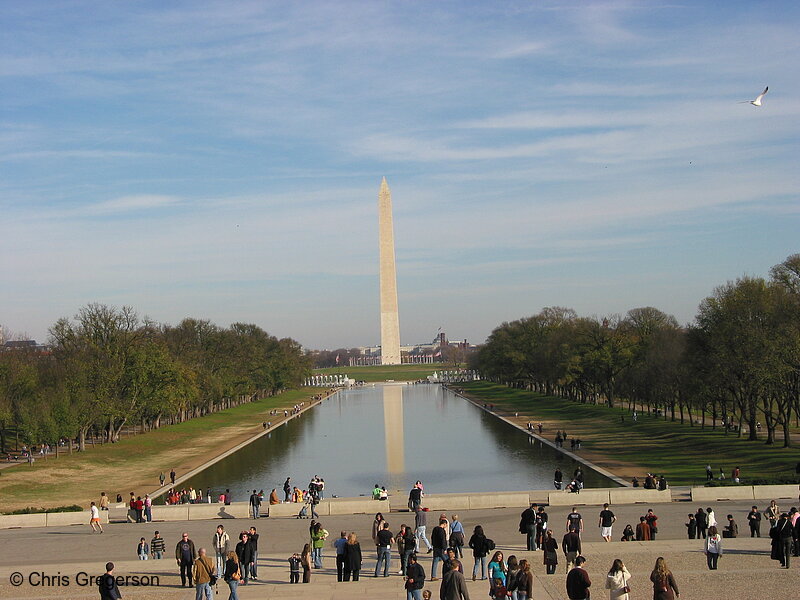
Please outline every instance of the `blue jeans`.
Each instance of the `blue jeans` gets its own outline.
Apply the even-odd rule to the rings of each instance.
[[[375,577],[378,577],[382,561],[384,563],[383,576],[388,578],[390,566],[390,547],[377,547],[377,561],[375,569]]]
[[[422,600],[422,590],[420,589],[415,589],[411,590],[407,590],[407,600]]]
[[[426,533],[426,526],[421,526],[417,527],[415,532],[417,544],[416,545],[417,551],[419,551],[421,547],[421,541],[424,541],[427,548],[429,550],[433,547],[427,538]]]
[[[162,552],[160,551],[153,551],[153,558],[156,559],[162,559]]]
[[[253,561],[250,566],[250,576],[253,578],[257,578],[257,561],[258,555],[257,551],[253,551]]]
[[[152,508],[146,506],[145,509],[145,517],[147,522],[152,522]]]
[[[431,578],[437,578],[437,571],[439,563],[444,561],[444,554],[443,550],[438,549],[434,549],[433,556],[431,571]]]
[[[220,578],[223,576],[225,567],[226,557],[220,554],[216,554],[216,565],[217,577]]]
[[[486,556],[479,557],[475,556],[474,559],[473,577],[477,577],[479,563],[481,567],[480,571],[481,573],[481,579],[486,579]]]
[[[314,567],[317,569],[322,568],[322,548],[313,548],[311,556],[314,562]]]
[[[209,582],[201,584],[196,584],[196,593],[195,600],[203,600],[203,596],[205,596],[206,600],[213,600],[213,594],[212,589]]]
[[[239,600],[238,595],[238,581],[231,579],[228,583],[230,590],[229,600]]]
[[[148,555],[144,553],[140,554],[139,555],[139,560],[148,560]]]
[[[404,576],[405,574],[408,563],[408,559],[410,555],[414,552],[413,548],[404,551],[401,557],[401,571]]]
[[[251,505],[253,517],[254,519],[258,519],[259,517],[259,509],[258,505],[252,504],[254,505]]]

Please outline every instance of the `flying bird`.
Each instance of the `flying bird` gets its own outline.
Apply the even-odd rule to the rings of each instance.
[[[753,105],[758,107],[762,106],[762,101],[763,97],[767,94],[769,87],[768,89],[768,85],[761,94],[757,96],[755,100],[739,102],[742,103],[749,103]]]

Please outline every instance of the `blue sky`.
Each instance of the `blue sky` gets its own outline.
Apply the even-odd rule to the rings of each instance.
[[[548,305],[571,306],[582,314],[605,315],[652,304],[689,323],[700,300],[720,284],[744,274],[762,275],[800,247],[800,68],[800,10],[794,2],[201,2],[0,2],[0,324],[43,340],[49,325],[90,301],[129,305],[157,321],[174,322],[186,316],[257,323],[275,335],[294,337],[311,348],[377,343],[377,192],[385,174],[393,192],[402,341],[431,340],[440,325],[453,337],[481,341],[500,322],[529,315]],[[737,102],[754,98],[767,84],[771,88],[761,109]]]

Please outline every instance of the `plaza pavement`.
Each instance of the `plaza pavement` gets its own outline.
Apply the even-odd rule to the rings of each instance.
[[[370,531],[373,515],[326,516],[322,523],[334,540],[341,529],[358,533],[365,559],[360,582],[336,583],[334,549],[326,547],[323,570],[313,572],[311,584],[288,585],[288,555],[300,550],[308,538],[309,520],[278,519],[203,521],[138,524],[108,524],[104,534],[91,534],[88,526],[57,527],[0,531],[0,598],[57,598],[65,600],[99,597],[95,587],[77,587],[74,575],[80,571],[99,576],[107,560],[117,563],[116,574],[156,574],[161,581],[158,587],[121,587],[123,598],[188,600],[194,598],[194,589],[181,588],[173,550],[182,530],[189,532],[197,547],[209,547],[217,522],[221,522],[234,539],[239,531],[255,523],[259,531],[259,581],[239,588],[242,600],[274,597],[343,600],[353,598],[405,599],[402,579],[396,574],[400,564],[394,552],[390,578],[371,578],[375,563]],[[586,529],[583,537],[587,568],[593,583],[592,598],[608,598],[604,588],[605,574],[614,558],[622,558],[632,574],[632,599],[651,598],[652,590],[648,577],[657,556],[664,556],[675,574],[683,599],[715,600],[732,594],[739,600],[771,598],[800,599],[800,558],[787,571],[769,558],[768,524],[762,524],[762,539],[750,539],[745,517],[751,502],[720,502],[712,505],[722,525],[728,512],[735,516],[744,537],[725,541],[718,572],[707,571],[701,540],[687,540],[684,525],[687,513],[697,511],[696,503],[676,502],[651,506],[659,517],[658,541],[602,543],[597,526],[599,506],[579,507]],[[524,551],[524,538],[517,530],[521,509],[462,510],[460,516],[469,534],[473,526],[480,523],[504,554],[531,559],[535,576],[534,596],[535,600],[566,599],[564,587],[565,566],[560,552],[558,574],[545,576],[541,552]],[[135,561],[135,550],[140,536],[150,539],[157,528],[166,540],[167,558],[157,561]],[[70,586],[33,587],[27,581],[18,587],[11,586],[10,575],[17,571],[26,577],[33,571],[69,577]],[[649,506],[645,505],[612,506],[618,519],[614,529],[614,539],[618,541],[625,523],[635,524]],[[549,509],[550,525],[560,540],[570,506]],[[488,587],[486,581],[468,582],[472,599],[486,598]],[[403,523],[414,522],[410,513],[387,514],[393,532]],[[465,573],[471,575],[472,561],[468,548],[464,558]],[[421,563],[430,577],[430,555],[421,554]],[[228,598],[227,584],[219,583],[217,598]],[[425,583],[438,599],[438,581]],[[440,513],[429,513],[429,532]],[[375,502],[376,513],[382,504]],[[768,502],[760,501],[761,510]]]

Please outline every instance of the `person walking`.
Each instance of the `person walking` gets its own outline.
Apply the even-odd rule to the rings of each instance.
[[[417,483],[412,488],[409,493],[408,504],[408,508],[412,511],[416,512],[420,509],[423,496],[423,491],[421,485]]]
[[[708,534],[704,546],[707,559],[707,563],[709,570],[716,570],[719,557],[722,553],[722,538],[719,534],[715,525],[708,528]]]
[[[173,485],[174,487],[176,477],[176,473],[173,467],[170,472],[170,477],[171,485]]]
[[[461,563],[457,560],[453,560],[451,564],[451,569],[443,576],[439,596],[440,600],[470,600],[470,598],[465,578],[461,571]]]
[[[606,581],[605,588],[609,590],[609,600],[629,600],[630,588],[628,584],[631,576],[621,559],[615,559],[608,573]]]
[[[148,494],[146,494],[144,500],[144,504],[145,520],[148,522],[152,522],[152,500]]]
[[[337,581],[342,583],[343,579],[345,557],[345,547],[347,543],[347,535],[345,531],[340,531],[340,537],[333,542],[333,546],[336,552]]]
[[[516,597],[516,600],[531,600],[533,597],[532,585],[533,587],[533,575],[530,569],[530,564],[528,560],[524,559],[519,561],[518,570],[513,578],[509,577],[510,581],[508,591],[512,593],[512,598]],[[509,574],[510,572],[511,558],[509,556]]]
[[[197,555],[195,550],[195,546],[193,542],[189,537],[188,532],[183,532],[181,540],[177,543],[175,551],[176,562],[180,569],[180,574],[182,586],[187,586],[188,579],[188,587],[192,587],[192,568]]]
[[[259,519],[259,514],[261,502],[261,498],[258,494],[255,488],[249,498],[249,503],[253,519]]]
[[[165,551],[165,542],[159,531],[155,531],[150,543],[150,548],[153,559],[161,560]]]
[[[758,506],[752,506],[750,511],[747,516],[748,525],[750,529],[751,537],[756,537],[760,538],[760,530],[761,526],[762,516],[757,507]]]
[[[391,547],[394,541],[391,531],[389,531],[389,522],[383,521],[381,530],[377,533],[376,540],[377,560],[374,575],[377,579],[379,575],[381,565],[383,564],[383,577],[388,577],[390,568],[391,556]]]
[[[137,553],[139,560],[148,560],[150,551],[150,548],[146,541],[144,537],[141,537],[138,545],[137,546]]]
[[[305,585],[305,583],[310,583],[311,579],[311,572],[312,566],[311,551],[310,544],[306,543],[301,553],[300,560],[303,571],[303,576],[302,581]]]
[[[778,559],[781,563],[781,567],[790,568],[790,559],[792,554],[793,536],[793,528],[787,513],[782,513],[775,526],[770,531],[770,536],[777,541]]]
[[[242,578],[241,583],[243,585],[247,585],[250,577],[252,558],[252,548],[249,542],[249,534],[247,531],[243,531],[239,537],[239,541],[235,547],[235,551],[239,560]]]
[[[697,530],[697,539],[704,538],[706,538],[706,533],[708,526],[708,515],[702,508],[698,508],[697,512],[695,514],[695,518]]]
[[[438,581],[437,575],[439,562],[443,562],[446,557],[445,553],[448,546],[447,533],[447,527],[448,523],[446,519],[440,519],[438,526],[433,529],[432,534],[433,557],[431,571],[431,581]]]
[[[544,541],[542,545],[543,553],[543,563],[546,568],[546,573],[549,575],[555,574],[558,562],[558,542],[553,536],[553,530],[547,530]]]
[[[463,548],[465,544],[465,534],[463,526],[459,519],[459,515],[455,514],[451,516],[450,533],[450,545],[453,549],[457,558],[463,558]]]
[[[709,528],[713,526],[717,526],[717,522],[714,511],[711,507],[706,508],[707,518],[707,525]]]
[[[416,546],[416,550],[418,553],[421,549],[421,542],[424,541],[427,548],[427,552],[430,553],[434,550],[426,535],[427,523],[427,510],[419,506],[415,512],[415,524]]]
[[[580,537],[575,530],[571,530],[565,534],[562,540],[562,550],[565,556],[566,564],[566,570],[568,573],[575,563],[576,559],[580,556],[582,550]]]
[[[405,576],[408,562],[408,557],[413,553],[415,553],[416,545],[416,538],[414,533],[414,529],[403,523],[396,539],[398,549],[401,559],[401,563],[400,574]]]
[[[107,562],[105,566],[106,572],[98,578],[98,587],[101,600],[119,600],[123,597],[120,592],[115,578],[113,573],[115,566],[113,562]]]
[[[577,507],[573,506],[571,512],[567,515],[566,526],[566,532],[573,530],[580,536],[583,529],[583,524],[582,515],[577,512]]]
[[[203,600],[204,595],[206,600],[213,600],[212,579],[216,582],[216,578],[213,574],[214,566],[210,558],[206,556],[206,549],[201,547],[198,551],[198,556],[194,564],[194,571],[193,573],[195,584],[196,593],[195,600]]]
[[[90,526],[93,533],[97,531],[102,534],[103,530],[101,523],[100,514],[99,510],[95,502],[91,502],[90,507]]]
[[[503,552],[499,551],[495,551],[488,565],[488,573],[490,585],[490,598],[495,596],[495,590],[498,580],[504,588],[506,586],[507,572],[507,568],[504,559]]]
[[[680,595],[676,582],[672,573],[668,568],[663,557],[657,557],[654,568],[650,575],[650,579],[653,584],[653,600],[673,600]]]
[[[468,545],[473,550],[474,564],[472,578],[474,582],[477,576],[479,564],[480,564],[481,580],[486,580],[486,557],[488,553],[488,542],[483,530],[482,526],[478,525],[474,528],[473,534],[470,539]]]
[[[223,574],[229,551],[230,551],[230,538],[228,534],[224,529],[224,525],[217,525],[216,531],[212,539],[212,547],[214,550],[218,577]]]
[[[358,581],[362,562],[362,552],[356,534],[351,532],[347,538],[347,542],[345,546],[344,567],[343,580],[346,582],[351,580]]]
[[[612,528],[613,524],[616,520],[614,513],[609,508],[609,504],[605,502],[599,516],[598,527],[600,528],[602,539],[607,542],[611,542],[612,536]]]
[[[417,561],[417,554],[412,552],[408,558],[408,564],[406,568],[406,574],[405,587],[407,596],[407,600],[422,600],[422,588],[423,590],[426,575],[422,566]]]
[[[249,530],[248,540],[251,550],[252,560],[250,564],[250,575],[253,580],[257,580],[258,545],[259,537],[255,526],[251,526]]]
[[[238,600],[238,585],[242,577],[237,555],[234,551],[230,551],[226,554],[223,573],[223,580],[228,584],[230,592],[228,600]]]
[[[161,487],[163,487],[166,478],[164,473],[165,472],[161,471],[159,477],[160,488]]]
[[[587,560],[583,557],[579,555],[575,560],[575,566],[568,572],[566,580],[566,587],[567,595],[570,600],[589,600],[589,589],[591,585],[591,581],[587,572],[583,566]]]
[[[99,509],[102,511],[108,511],[109,509],[109,499],[105,491],[102,491],[101,494],[99,504]]]

